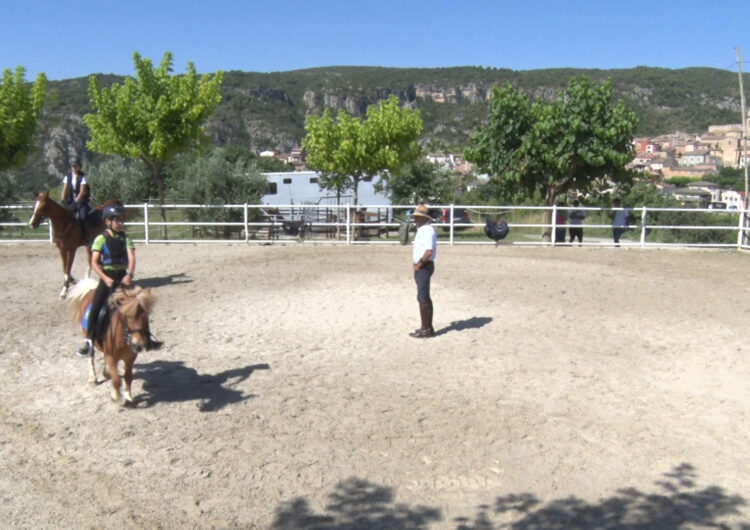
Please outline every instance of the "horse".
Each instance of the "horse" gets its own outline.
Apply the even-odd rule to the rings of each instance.
[[[112,293],[109,301],[110,317],[102,335],[94,340],[94,347],[103,353],[105,362],[102,372],[104,378],[110,377],[112,385],[112,400],[119,403],[124,394],[124,406],[132,405],[131,385],[133,377],[133,366],[139,352],[146,347],[148,339],[148,321],[155,299],[150,288],[146,289],[135,287],[131,289],[121,288]],[[91,318],[87,316],[97,283],[93,278],[86,278],[75,285],[68,294],[74,320],[85,328],[84,320],[90,322]],[[96,384],[95,362],[93,353],[90,357],[89,383]],[[120,393],[121,381],[117,366],[121,360],[124,365],[124,393]]]
[[[90,273],[92,252],[89,245],[86,245],[85,236],[81,227],[74,217],[74,213],[50,198],[48,192],[43,192],[35,195],[34,209],[28,225],[36,229],[44,218],[48,218],[53,229],[53,240],[58,248],[61,256],[64,276],[64,281],[59,297],[66,298],[70,285],[76,281],[71,275],[71,271],[75,255],[78,248],[85,245],[87,249],[88,261],[87,277]],[[100,222],[98,226],[91,230],[91,240],[105,230],[104,224]]]

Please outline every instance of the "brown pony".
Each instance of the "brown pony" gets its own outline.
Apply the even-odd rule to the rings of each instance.
[[[51,199],[48,192],[36,194],[33,212],[28,224],[33,228],[37,228],[44,218],[48,218],[53,229],[53,239],[60,252],[62,262],[64,277],[63,287],[60,293],[60,298],[65,298],[71,283],[75,283],[75,279],[70,274],[77,249],[85,244],[85,235],[79,224],[74,218],[74,213]],[[105,227],[103,223],[91,231],[91,240],[104,231]],[[87,246],[88,263],[87,276],[90,272],[91,254],[90,246]]]
[[[144,290],[139,287],[130,289],[120,288],[111,295],[109,303],[111,310],[111,317],[102,340],[96,339],[94,343],[95,348],[103,352],[105,363],[102,374],[105,379],[109,376],[113,386],[112,399],[119,403],[121,397],[120,388],[121,384],[118,368],[119,360],[124,363],[124,405],[132,405],[131,386],[133,375],[133,366],[138,353],[144,349],[148,340],[148,319],[155,300],[150,288]],[[69,298],[75,321],[81,324],[92,301],[97,281],[91,278],[87,278],[77,283],[71,290]],[[90,360],[89,382],[93,384],[97,383],[93,353]]]

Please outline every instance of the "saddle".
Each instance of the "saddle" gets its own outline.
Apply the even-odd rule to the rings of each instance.
[[[105,303],[102,307],[99,313],[95,319],[92,319],[90,313],[92,304],[89,304],[86,308],[81,324],[84,331],[88,332],[90,325],[95,325],[95,339],[99,341],[104,341],[106,330],[108,329],[113,310],[110,307],[109,303]]]

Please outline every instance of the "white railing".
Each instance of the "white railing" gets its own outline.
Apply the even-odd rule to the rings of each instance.
[[[410,217],[413,205],[361,205],[357,207],[345,205],[287,205],[279,206],[240,204],[224,205],[170,204],[162,206],[150,204],[126,205],[128,216],[128,232],[135,241],[148,244],[165,243],[215,243],[238,242],[265,244],[271,243],[360,244],[403,244],[409,236],[403,230],[413,228]],[[722,210],[687,208],[662,208],[638,207],[629,209],[638,221],[630,226],[619,243],[625,247],[699,247],[750,250],[750,230],[747,210]],[[505,218],[511,230],[505,244],[529,245],[570,246],[568,242],[556,241],[554,235],[558,229],[566,229],[571,225],[556,222],[559,212],[566,218],[573,207],[515,206],[479,206],[446,205],[430,207],[437,217],[433,223],[439,230],[439,244],[460,245],[496,244],[483,235],[484,217]],[[52,242],[52,229],[47,222],[34,231],[25,221],[31,216],[32,204],[0,206],[0,218],[14,217],[11,221],[0,222],[0,243]],[[588,213],[583,225],[585,246],[612,246],[611,208],[576,207]],[[659,217],[680,213],[702,218],[703,223],[658,224]],[[455,222],[458,209],[470,212],[471,222]],[[551,241],[542,241],[541,232],[546,231],[552,235]],[[549,211],[551,222],[543,223],[544,211]],[[683,240],[688,232],[692,233],[696,241]]]

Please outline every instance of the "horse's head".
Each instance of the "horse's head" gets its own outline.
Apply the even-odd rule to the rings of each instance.
[[[47,215],[47,209],[49,198],[49,192],[42,192],[40,193],[34,193],[35,200],[32,214],[28,224],[33,228],[37,228],[41,222]]]
[[[113,293],[110,299],[110,304],[114,307],[125,317],[126,325],[126,339],[133,350],[137,353],[143,350],[147,344],[149,338],[149,334],[148,318],[154,302],[154,298],[150,288],[144,290],[138,286],[132,289],[120,289]]]

